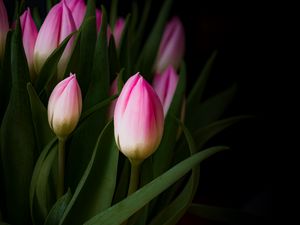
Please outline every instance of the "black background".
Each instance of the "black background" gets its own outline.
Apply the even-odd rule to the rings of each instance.
[[[225,113],[224,117],[239,115],[252,115],[256,117],[233,126],[212,140],[208,145],[222,144],[230,146],[231,150],[212,157],[202,164],[201,177],[199,187],[195,201],[212,205],[244,209],[271,220],[272,197],[272,183],[274,174],[274,150],[271,146],[274,121],[270,120],[274,110],[274,96],[272,90],[273,80],[270,67],[274,66],[270,61],[272,53],[272,39],[271,35],[274,22],[270,16],[266,14],[267,10],[259,4],[231,4],[227,1],[222,4],[216,1],[195,1],[189,0],[183,1],[175,0],[172,9],[172,15],[177,15],[181,18],[185,28],[186,36],[186,52],[185,57],[188,74],[188,90],[192,87],[207,59],[214,50],[218,50],[218,55],[208,85],[208,89],[205,94],[209,96],[223,90],[234,82],[238,84],[238,90],[232,103]],[[157,0],[153,0],[154,4],[150,15],[150,21],[154,21],[162,3]],[[119,11],[124,17],[130,9],[131,1],[120,1]],[[190,220],[186,217],[180,224],[198,224],[197,219]],[[33,1],[26,1],[31,6],[39,4],[43,9],[44,1]],[[9,10],[12,15],[11,1],[4,1]],[[202,224],[211,224],[203,219]],[[110,1],[103,2],[107,7]]]

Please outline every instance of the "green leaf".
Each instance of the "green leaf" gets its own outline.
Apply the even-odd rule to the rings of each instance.
[[[39,10],[38,7],[34,7],[32,11],[32,15],[36,25],[38,29],[41,27],[43,21],[42,20],[40,16]]]
[[[50,181],[51,177],[51,171],[52,167],[58,165],[53,163],[58,161],[57,160],[57,145],[54,145],[44,160],[41,166],[37,180],[36,185],[35,195],[37,202],[37,204],[41,213],[43,222],[45,220],[49,212],[56,200],[56,187],[52,186]]]
[[[220,118],[233,98],[235,93],[236,93],[236,85],[234,84],[226,90],[212,97],[211,97],[202,103],[197,105],[193,106],[193,115],[187,116],[186,121],[187,126],[193,131],[198,128],[208,125]]]
[[[178,131],[178,126],[177,122],[172,117],[179,117],[180,116],[182,104],[184,97],[186,85],[186,74],[185,65],[183,65],[181,70],[177,87],[172,101],[165,120],[164,132],[162,140],[160,145],[156,151],[153,156],[153,173],[155,178],[160,175],[167,170],[170,166],[172,161],[173,155],[173,150],[175,146],[176,142],[176,138]]]
[[[228,127],[234,124],[243,120],[253,118],[252,116],[235,116],[237,117],[233,117],[217,121],[207,126],[200,128],[193,133],[193,137],[196,142],[196,144],[198,148],[198,150],[202,150],[202,149],[208,141],[216,135],[221,132]],[[186,147],[186,142],[182,141],[181,141],[175,151],[174,162],[175,164],[188,157],[188,153],[185,150],[187,146]]]
[[[132,71],[130,55],[131,48],[130,43],[130,35],[129,28],[131,20],[131,16],[129,15],[128,15],[125,22],[124,28],[122,32],[122,36],[120,42],[119,56],[120,62],[121,67],[124,68],[123,79],[124,77],[125,81],[132,75],[131,73]]]
[[[113,95],[115,96],[112,96],[99,103],[98,103],[84,112],[82,114],[80,118],[79,124],[81,123],[87,118],[98,111],[99,110],[103,109],[102,108],[107,106],[119,96],[117,95]]]
[[[29,72],[26,58],[23,46],[21,29],[19,19],[17,21],[16,28],[13,34],[11,44],[11,57],[12,87],[10,99],[2,122],[0,138],[1,140],[1,154],[3,170],[3,182],[5,191],[6,209],[6,217],[8,222],[14,224],[28,224],[30,219],[28,196],[31,176],[37,155],[35,142],[34,129],[32,121],[29,99],[26,88],[26,85],[29,80]]]
[[[179,194],[178,186],[173,186],[178,190],[166,192],[164,198],[161,198],[158,203],[157,207],[168,204],[163,210],[158,209],[158,214],[150,223],[150,225],[169,225],[176,224],[178,221],[186,211],[191,203],[193,199],[197,189],[199,181],[199,177],[200,173],[199,166],[192,169],[192,173],[187,183]],[[184,133],[189,146],[191,156],[197,152],[197,148],[195,142],[192,137],[191,133],[189,131],[184,125],[184,124],[178,121]],[[169,194],[173,194],[177,193],[176,197],[169,205],[166,199],[170,198]]]
[[[115,194],[113,200],[113,204],[117,203],[125,198],[126,198],[128,191],[130,175],[130,163],[128,159],[122,154],[120,154],[119,159],[119,167],[117,179],[118,182],[117,182]]]
[[[54,205],[50,211],[45,221],[44,225],[57,225],[62,217],[72,197],[72,195],[70,189],[69,189],[67,193],[60,198]]]
[[[150,80],[150,79],[152,75],[152,69],[157,53],[160,43],[161,38],[165,27],[166,22],[168,18],[172,3],[172,0],[165,0],[165,1],[158,16],[157,20],[147,40],[141,53],[137,64],[136,71],[139,71]]]
[[[151,4],[152,0],[147,0],[145,1],[144,2],[144,7],[142,12],[140,21],[139,22],[139,26],[137,30],[136,34],[133,38],[132,45],[132,51],[131,49],[132,55],[132,62],[136,62],[137,60],[138,55],[141,51],[141,47],[142,41],[145,35],[146,23],[147,22],[151,6]]]
[[[80,67],[80,47],[81,33],[83,25],[84,24],[82,24],[78,31],[78,32],[74,40],[73,45],[74,45],[72,53],[69,60],[68,64],[66,68],[65,78],[69,75],[68,72],[71,72],[77,75],[79,75]]]
[[[111,80],[115,79],[115,78],[120,71],[120,65],[118,57],[116,48],[115,43],[113,36],[112,35],[109,41],[109,48],[108,52],[109,58],[109,63],[110,69],[109,67],[110,75]]]
[[[239,225],[240,224],[246,225],[261,224],[269,224],[270,221],[266,221],[265,219],[238,209],[220,207],[212,206],[201,204],[192,204],[189,209],[188,212],[192,214],[208,220],[213,221],[229,224]]]
[[[48,143],[52,140],[55,136],[51,130],[51,129],[48,122],[47,111],[45,107],[41,101],[40,100],[31,83],[27,83],[27,89],[29,97],[31,108],[32,115],[32,119],[35,130],[36,141],[38,150],[41,152],[44,147]]]
[[[139,11],[138,5],[136,1],[134,1],[132,2],[131,11],[131,17],[130,24],[128,29],[130,34],[132,34],[131,37],[131,43],[132,41],[134,36],[133,34],[135,33],[136,27],[139,21],[138,15],[138,11]],[[132,46],[132,43],[131,44]]]
[[[46,87],[53,78],[56,73],[57,69],[57,65],[60,59],[61,55],[62,55],[67,44],[70,39],[76,32],[74,32],[72,33],[64,39],[64,40],[52,53],[47,59],[42,68],[38,76],[35,87],[38,94],[41,95],[41,93]]]
[[[98,213],[110,207],[112,202],[113,197],[116,184],[116,180],[119,152],[115,144],[114,135],[113,124],[111,121],[104,129],[99,137],[89,164],[85,171],[65,212],[60,224],[81,224]]]
[[[214,136],[228,127],[243,120],[253,118],[253,116],[235,116],[237,117],[233,117],[217,121],[205,127],[199,129],[194,132],[193,136],[196,141],[197,147],[198,145],[201,149],[204,145],[204,144]]]
[[[89,88],[84,101],[84,110],[89,108],[102,101],[108,97],[109,87],[109,64],[108,60],[107,37],[107,19],[106,10],[102,7],[102,17],[101,28],[99,36],[96,45],[93,62],[93,67],[91,73],[91,80]]]
[[[67,176],[67,180],[70,186],[71,190],[75,189],[85,169],[88,164],[98,137],[103,128],[108,121],[104,118],[108,118],[108,105],[104,104],[100,109],[89,115],[75,132],[70,141],[70,148],[71,150],[68,155],[66,171]],[[84,113],[103,101],[107,100],[109,96],[109,68],[108,55],[106,30],[107,26],[106,12],[104,8],[102,8],[102,23],[100,33],[98,38],[94,55],[94,59],[90,85],[83,103],[83,113]]]
[[[207,158],[212,155],[227,148],[225,147],[219,146],[217,147],[213,147],[203,151],[195,154],[187,159],[181,162],[140,189],[122,201],[118,203],[106,210],[100,213],[85,223],[85,225],[99,224],[104,225],[115,225],[120,224],[158,195],[183,176],[194,167]]]
[[[198,104],[202,99],[203,93],[208,79],[210,74],[211,74],[211,70],[217,54],[217,51],[216,51],[214,52],[213,52],[210,58],[209,58],[200,74],[200,75],[189,95],[187,101],[187,116],[188,116],[193,113],[193,107]]]
[[[0,108],[0,124],[1,124],[3,117],[9,101],[11,88],[11,45],[12,31],[8,31],[6,39],[5,51],[3,60],[3,64],[0,60],[0,103],[1,101]]]
[[[41,153],[35,165],[32,175],[29,193],[30,209],[31,213],[31,217],[33,221],[34,224],[39,224],[42,222],[43,218],[41,210],[40,210],[36,204],[36,196],[35,198],[36,192],[36,188],[38,184],[40,175],[40,171],[42,170],[44,162],[49,154],[49,153],[54,147],[57,142],[57,138],[53,138],[45,147]]]
[[[97,35],[96,22],[95,7],[95,3],[93,0],[87,2],[87,8],[85,17],[83,22],[80,28],[80,45],[79,66],[79,70],[77,76],[78,81],[80,85],[83,95],[84,97],[88,88],[91,76],[91,72],[93,64],[93,58],[95,50],[96,41]]]
[[[118,1],[119,0],[113,0],[111,1],[110,14],[110,19],[109,23],[112,30],[114,29],[114,27],[117,17]]]

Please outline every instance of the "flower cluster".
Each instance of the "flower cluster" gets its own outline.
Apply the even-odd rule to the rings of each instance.
[[[1,155],[0,159],[1,199],[0,220],[15,224],[175,224],[189,207],[198,184],[199,163],[211,155],[227,147],[219,146],[203,149],[206,142],[213,136],[241,118],[217,120],[233,93],[233,88],[226,90],[221,97],[200,101],[215,55],[211,56],[192,90],[186,92],[186,72],[184,60],[185,36],[183,25],[178,17],[170,17],[171,0],[165,1],[153,27],[146,27],[151,1],[146,2],[141,15],[134,14],[125,18],[117,17],[117,1],[112,2],[109,21],[105,7],[98,9],[93,0],[62,0],[53,5],[48,0],[49,10],[43,21],[30,8],[17,10],[16,17],[9,20],[3,0],[0,0],[0,89]],[[212,107],[213,103],[220,100],[224,103],[220,108]]]

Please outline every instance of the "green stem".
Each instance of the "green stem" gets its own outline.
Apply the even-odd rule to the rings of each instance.
[[[127,196],[131,195],[133,193],[137,190],[139,183],[140,167],[141,163],[136,163],[131,161],[131,168],[130,181],[129,185],[128,192]],[[121,224],[123,225],[127,225],[128,221],[128,219]]]
[[[64,176],[65,158],[65,143],[66,139],[62,138],[63,139],[59,139],[58,146],[58,174],[57,191],[57,199],[58,199],[63,196],[64,190]]]
[[[139,176],[140,168],[140,164],[131,163],[131,170],[130,181],[129,185],[128,192],[127,196],[131,195],[133,193],[137,190],[139,182]]]

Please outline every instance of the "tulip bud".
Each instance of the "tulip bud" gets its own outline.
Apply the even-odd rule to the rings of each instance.
[[[118,92],[118,76],[112,83],[110,90],[110,96],[113,96],[117,94]],[[109,117],[109,119],[113,118],[114,114],[115,106],[117,101],[116,99],[112,101],[110,105],[108,113]]]
[[[155,65],[155,70],[157,73],[161,73],[169,66],[167,65],[172,65],[176,69],[178,68],[183,57],[183,56],[185,49],[185,40],[184,29],[182,24],[178,17],[174,17],[166,26],[160,45]]]
[[[31,15],[30,9],[29,8],[21,15],[20,20],[22,32],[22,36],[24,49],[26,56],[32,80],[34,80],[34,76],[33,57],[33,53],[36,40],[38,32],[35,24],[33,19]]]
[[[154,76],[153,83],[153,87],[157,94],[163,106],[164,111],[164,115],[166,115],[170,106],[171,103],[176,90],[177,85],[179,78],[179,77],[174,68],[170,65],[162,74],[157,74]]]
[[[114,114],[115,139],[118,147],[123,154],[128,157],[132,164],[138,164],[155,152],[160,143],[163,133],[164,122],[163,109],[160,101],[157,95],[153,89],[143,77],[138,72],[126,82],[121,92],[116,104]]]
[[[34,50],[34,64],[36,72],[39,73],[43,65],[47,59],[50,55],[69,34],[76,30],[76,28],[71,12],[63,0],[63,1],[55,5],[49,12],[46,18],[39,31]],[[58,64],[58,74],[62,77],[70,57],[73,49],[73,43],[74,37],[72,37],[66,47],[62,55]]]
[[[75,25],[78,30],[81,25],[85,15],[86,11],[86,5],[84,1],[85,0],[65,0],[66,3],[72,14],[75,24]]]
[[[100,10],[98,9],[96,9],[96,20],[97,32],[101,31],[100,30],[102,19],[102,14]]]
[[[70,76],[59,83],[57,85],[52,92],[48,104],[48,120],[51,128],[57,136],[58,138],[63,139],[67,137],[75,128],[79,120],[82,108],[82,102],[81,91],[75,76],[74,74],[70,74]]]
[[[9,25],[7,13],[5,6],[3,2],[3,0],[0,0],[0,60],[2,59],[4,54],[5,48],[6,39],[7,33],[9,29]]]
[[[119,18],[116,22],[113,30],[113,34],[115,41],[117,49],[120,45],[120,41],[121,41],[122,34],[125,24],[125,20],[123,18]]]

